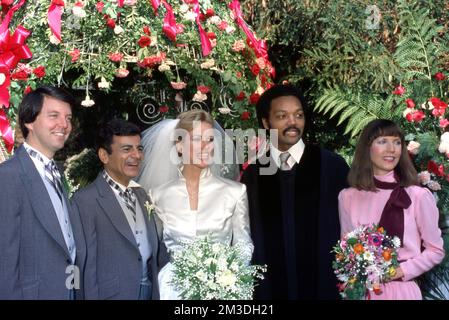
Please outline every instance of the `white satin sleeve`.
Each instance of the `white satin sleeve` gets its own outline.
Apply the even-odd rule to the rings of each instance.
[[[246,189],[246,185],[242,184],[241,187],[241,192],[236,204],[234,212],[232,216],[232,227],[233,235],[232,244],[240,247],[244,255],[248,264],[251,259],[254,250],[254,246],[251,238],[250,227],[249,215],[248,200]]]

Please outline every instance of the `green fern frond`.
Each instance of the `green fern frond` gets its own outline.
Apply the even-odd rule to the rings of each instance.
[[[345,134],[350,134],[352,138],[359,133],[367,123],[375,119],[382,118],[391,118],[391,107],[393,102],[390,98],[388,104],[381,96],[360,91],[353,92],[339,88],[326,89],[316,103],[315,110],[326,114],[330,113],[330,118],[339,115],[337,126],[346,123]]]

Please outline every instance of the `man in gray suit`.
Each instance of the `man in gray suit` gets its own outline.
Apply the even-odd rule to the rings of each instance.
[[[26,95],[19,107],[19,123],[26,142],[18,149],[13,157],[0,165],[0,180],[2,184],[0,195],[0,299],[83,299],[83,293],[80,289],[83,268],[86,256],[85,243],[78,212],[70,206],[66,192],[62,186],[61,175],[53,159],[54,153],[63,147],[72,129],[71,125],[73,98],[66,92],[61,89],[52,87],[41,87]]]
[[[162,224],[158,217],[150,211],[150,201],[146,191],[131,179],[138,175],[143,155],[143,148],[141,144],[140,129],[135,125],[120,119],[115,119],[110,121],[99,130],[97,145],[97,154],[104,167],[94,182],[75,194],[74,201],[79,209],[87,243],[87,259],[85,277],[85,299],[127,299],[138,300],[159,299],[159,294],[157,277],[160,268],[168,262],[168,254],[165,246],[162,241]]]

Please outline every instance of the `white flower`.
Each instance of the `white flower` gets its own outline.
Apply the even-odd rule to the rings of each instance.
[[[195,21],[196,19],[196,14],[192,11],[191,10],[187,12],[184,15],[184,19],[188,21]]]
[[[393,245],[397,248],[399,248],[401,244],[401,241],[396,235],[392,240]]]
[[[217,282],[221,285],[227,287],[236,285],[235,284],[237,279],[235,275],[232,271],[228,270],[227,270],[224,272],[218,277]]]
[[[193,98],[191,99],[194,101],[202,102],[203,101],[207,100],[207,94],[204,94],[202,93],[198,90],[195,94]]]
[[[4,73],[0,73],[0,86],[3,85],[6,79],[6,77]]]
[[[231,109],[227,107],[221,107],[223,108],[218,108],[219,112],[222,114],[229,114],[231,113]]]
[[[220,17],[216,15],[215,15],[211,17],[207,20],[211,23],[215,25],[219,25],[221,22],[222,21]]]
[[[365,260],[370,261],[374,261],[374,257],[372,253],[369,251],[365,251],[363,255]]]
[[[86,12],[82,7],[78,6],[74,6],[72,9],[72,13],[77,17],[82,18],[86,17]]]
[[[159,65],[158,70],[161,72],[170,71],[171,69],[169,65],[165,63],[161,63],[163,64]]]
[[[200,64],[202,65],[200,65],[202,69],[208,69],[212,68],[215,64],[215,60],[213,59],[208,59],[204,62]]]
[[[179,12],[185,13],[189,10],[189,6],[188,5],[184,3],[184,4],[181,5],[179,9],[181,11]]]
[[[212,252],[216,254],[220,251],[220,247],[221,247],[219,243],[214,243],[212,246]]]
[[[151,37],[150,35],[151,42],[150,47],[157,46],[158,42],[157,37],[156,35],[152,35]]]
[[[53,34],[51,35],[50,35],[49,39],[50,43],[57,45],[60,44],[61,41]]]
[[[226,30],[226,33],[230,34],[232,33],[236,30],[235,27],[231,26],[227,26],[229,27],[226,27],[225,32]]]
[[[200,271],[196,272],[195,277],[199,279],[199,280],[204,282],[207,281],[207,274],[202,270],[198,270]]]
[[[95,104],[94,100],[90,99],[89,95],[87,95],[85,99],[81,103],[82,106],[86,107],[90,107],[94,105]]]
[[[117,36],[118,35],[124,32],[124,30],[121,26],[117,25],[114,27],[114,32]]]
[[[101,81],[99,82],[98,83],[98,88],[103,89],[108,89],[110,87],[110,83],[103,77],[101,77]]]
[[[147,211],[148,218],[151,219],[151,215],[153,214],[155,209],[155,205],[151,203],[151,205],[149,201],[146,201],[144,204],[145,207]]]

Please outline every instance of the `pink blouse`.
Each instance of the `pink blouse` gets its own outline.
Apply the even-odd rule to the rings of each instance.
[[[404,274],[403,281],[407,281],[419,276],[432,268],[443,260],[445,253],[443,247],[443,240],[441,236],[441,231],[438,226],[439,213],[433,195],[428,189],[416,186],[410,186],[405,189],[411,199],[412,203],[409,208],[404,210],[404,230],[403,245],[398,251],[398,255],[399,261],[403,261],[400,266]],[[342,236],[347,233],[364,224],[378,223],[385,205],[390,196],[392,190],[381,189],[377,192],[356,190],[355,188],[348,188],[341,191],[339,195],[339,208],[341,231]],[[393,171],[383,176],[375,176],[377,180],[388,182],[395,182]]]

